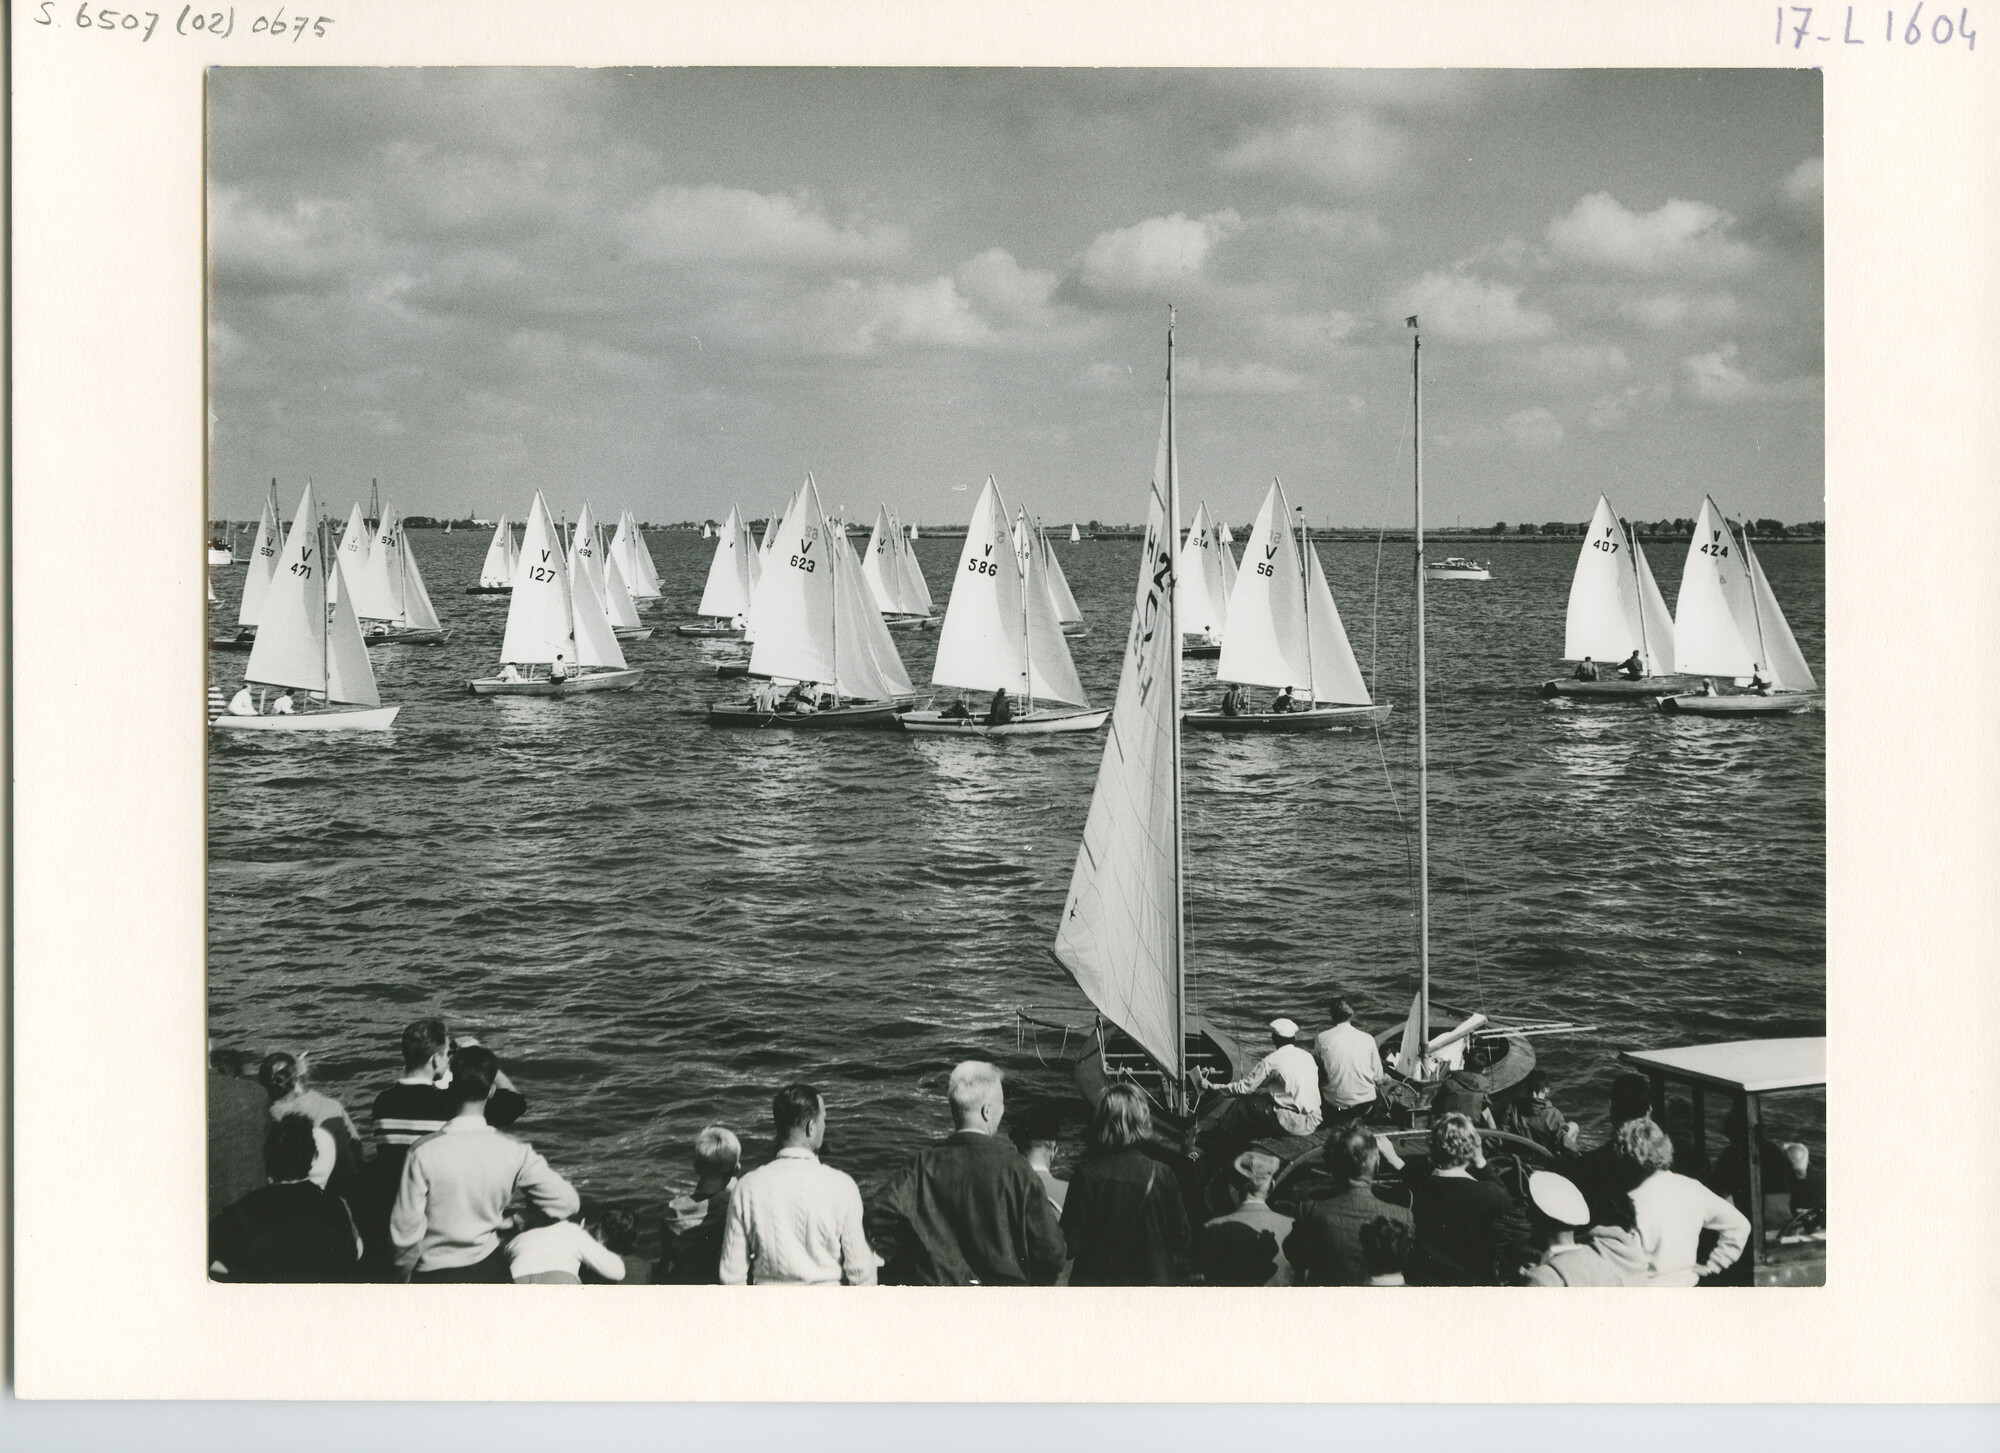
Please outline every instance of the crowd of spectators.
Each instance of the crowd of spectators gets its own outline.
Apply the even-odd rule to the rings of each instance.
[[[1344,1000],[1334,1000],[1334,1025],[1303,1048],[1291,1021],[1274,1022],[1272,1054],[1222,1091],[1221,1134],[1193,1150],[1156,1130],[1148,1097],[1132,1083],[1112,1084],[1093,1110],[1085,1150],[1064,1180],[1056,1172],[1060,1114],[1049,1104],[1009,1109],[1002,1072],[983,1061],[958,1064],[945,1085],[950,1132],[919,1149],[867,1202],[852,1176],[820,1160],[829,1106],[811,1084],[788,1084],[773,1095],[767,1152],[748,1165],[738,1133],[712,1124],[693,1139],[688,1182],[664,1195],[656,1256],[639,1255],[640,1215],[628,1205],[586,1205],[571,1182],[510,1129],[530,1108],[491,1050],[427,1017],[403,1032],[403,1075],[374,1098],[365,1137],[343,1105],[308,1086],[305,1056],[271,1054],[255,1065],[227,1050],[213,1055],[209,1094],[210,1276],[228,1281],[385,1281],[537,1284],[1308,1285],[1693,1285],[1720,1276],[1743,1254],[1750,1223],[1729,1197],[1675,1168],[1675,1139],[1655,1121],[1645,1078],[1621,1074],[1612,1087],[1607,1138],[1587,1150],[1537,1075],[1506,1102],[1498,1126],[1482,1095],[1437,1101],[1426,1140],[1406,1163],[1370,1116],[1382,1063]],[[1317,1131],[1312,1174],[1274,1197],[1282,1163],[1272,1144]],[[1804,1186],[1803,1147],[1789,1145],[1767,1173]],[[1489,1155],[1496,1128],[1540,1148],[1539,1156]]]

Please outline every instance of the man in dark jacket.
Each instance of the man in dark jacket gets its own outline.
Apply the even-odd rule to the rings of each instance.
[[[1007,1140],[996,1135],[1005,1109],[1000,1072],[990,1064],[968,1060],[952,1070],[948,1089],[955,1129],[949,1137],[918,1152],[906,1169],[886,1187],[869,1220],[869,1240],[887,1254],[880,1280],[886,1284],[965,1285],[1052,1285],[1065,1262],[1065,1242],[1041,1179]]]
[[[1507,1188],[1488,1176],[1478,1131],[1464,1114],[1447,1113],[1433,1124],[1430,1135],[1432,1171],[1412,1185],[1415,1234],[1406,1278],[1409,1285],[1460,1286],[1514,1285],[1527,1261],[1528,1228],[1521,1208]]]
[[[1294,1229],[1284,1245],[1285,1254],[1307,1285],[1368,1286],[1371,1272],[1361,1242],[1361,1229],[1379,1217],[1410,1227],[1412,1214],[1404,1207],[1376,1199],[1373,1183],[1380,1157],[1374,1136],[1357,1126],[1336,1134],[1326,1145],[1322,1156],[1334,1179],[1344,1187],[1334,1195],[1301,1205]]]
[[[214,1218],[209,1233],[210,1274],[213,1278],[239,1282],[317,1283],[354,1280],[362,1244],[344,1201],[313,1183],[310,1176],[317,1149],[314,1122],[305,1114],[287,1116],[270,1126],[263,1153],[272,1183],[244,1196]]]

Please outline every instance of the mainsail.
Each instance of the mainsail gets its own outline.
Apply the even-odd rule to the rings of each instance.
[[[1291,529],[1291,511],[1279,481],[1270,485],[1245,545],[1245,564],[1230,600],[1217,671],[1218,679],[1236,683],[1302,691],[1311,685],[1312,663],[1308,652],[1305,594],[1301,563]]]
[[[828,685],[843,697],[877,701],[911,693],[911,685],[878,610],[868,598],[857,561],[842,535],[827,522],[815,483],[809,475],[785,514],[759,585],[755,606],[756,639],[749,666],[754,675]]]
[[[247,681],[319,693],[326,688],[327,563],[312,485],[305,486],[264,602],[257,636],[244,672]]]
[[[938,685],[976,692],[1002,691],[1035,700],[1083,706],[1085,699],[1048,590],[1039,579],[1037,551],[1021,553],[1012,548],[1004,502],[990,476],[975,503],[940,634],[932,681]]]
[[[901,553],[897,545],[897,536],[886,505],[882,504],[864,551],[863,576],[877,607],[885,615],[913,613],[901,567]]]
[[[1705,497],[1695,526],[1675,608],[1674,658],[1676,672],[1742,678],[1754,675],[1758,667],[1757,611],[1752,584],[1725,517],[1710,498]]]
[[[516,555],[512,524],[508,516],[503,512],[488,549],[479,579],[481,589],[494,590],[511,586]]]
[[[524,531],[519,562],[515,573],[500,661],[520,665],[575,662],[577,654],[573,635],[569,574],[565,568],[563,548],[541,492],[537,490]]]
[[[248,564],[239,608],[238,621],[239,626],[253,626],[258,624],[262,602],[271,582],[284,541],[273,502],[267,497],[263,503],[258,527]]]
[[[697,614],[727,620],[747,615],[752,603],[752,555],[748,530],[737,507],[733,505],[719,534]]]
[[[1183,1082],[1185,1005],[1179,738],[1181,637],[1175,609],[1176,488],[1170,331],[1167,395],[1154,471],[1134,610],[1107,741],[1053,952],[1094,1005],[1152,1056],[1175,1088]]]
[[[390,621],[400,620],[403,614],[403,577],[401,555],[400,517],[392,499],[384,503],[365,556],[357,571],[349,569],[345,546],[342,552],[342,562],[346,583],[351,587],[355,613],[360,618]]]
[[[1564,658],[1578,661],[1587,656],[1604,663],[1620,663],[1638,650],[1647,676],[1660,674],[1673,663],[1673,626],[1635,538],[1629,540],[1606,496],[1600,495],[1572,581],[1566,616]]]
[[[1222,636],[1227,612],[1218,545],[1204,502],[1198,506],[1185,538],[1177,564],[1178,592],[1177,611],[1184,633],[1219,640]]]

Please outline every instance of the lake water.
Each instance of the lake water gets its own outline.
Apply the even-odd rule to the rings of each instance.
[[[209,1013],[215,1045],[312,1051],[314,1081],[362,1120],[375,1092],[398,1074],[400,1027],[432,1011],[493,1046],[532,1106],[518,1129],[587,1192],[654,1203],[684,1178],[690,1138],[707,1122],[730,1124],[752,1149],[767,1136],[771,1091],[801,1078],[821,1086],[831,1104],[827,1156],[871,1188],[946,1122],[940,1087],[955,1061],[987,1057],[1007,1069],[1015,1093],[1071,1098],[1055,1032],[1021,1042],[1015,1009],[1083,1027],[1091,1010],[1049,955],[1105,736],[975,741],[875,732],[804,734],[710,729],[706,703],[742,692],[711,669],[743,648],[673,636],[697,602],[712,545],[685,531],[650,536],[666,595],[645,614],[656,637],[626,646],[641,689],[558,700],[473,698],[465,682],[496,667],[507,598],[471,597],[488,534],[411,534],[450,644],[373,650],[383,700],[403,706],[392,732],[326,738],[214,736],[209,756]],[[1451,1005],[1599,1026],[1588,1034],[1537,1041],[1561,1107],[1593,1128],[1621,1048],[1823,1032],[1825,985],[1825,724],[1820,714],[1735,722],[1540,701],[1531,688],[1557,671],[1575,543],[1444,543],[1494,563],[1491,582],[1433,582],[1430,601],[1434,994]],[[1273,1016],[1323,1028],[1328,987],[1344,987],[1371,1031],[1402,1019],[1415,986],[1415,776],[1409,548],[1372,542],[1318,545],[1362,668],[1396,710],[1376,734],[1229,739],[1191,732],[1185,750],[1191,1000],[1254,1045]],[[1092,633],[1071,646],[1092,700],[1109,705],[1134,594],[1137,540],[1056,544]],[[1759,553],[1808,659],[1824,679],[1824,549],[1817,542],[1772,542]],[[942,612],[961,542],[938,537],[916,547]],[[927,681],[936,633],[896,633],[913,681]],[[1648,552],[1671,604],[1685,547],[1660,542]],[[241,567],[219,570],[217,619],[233,622]],[[1189,698],[1214,697],[1212,662],[1188,662]],[[233,689],[246,657],[216,655],[216,677]]]

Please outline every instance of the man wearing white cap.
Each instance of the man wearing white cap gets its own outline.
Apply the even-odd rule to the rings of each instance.
[[[1590,1224],[1590,1209],[1582,1192],[1568,1179],[1554,1172],[1538,1171],[1529,1176],[1528,1186],[1534,1243],[1545,1248],[1538,1263],[1524,1273],[1523,1282],[1530,1286],[1633,1286],[1647,1283],[1648,1255],[1630,1226],[1602,1225],[1590,1228],[1586,1242],[1578,1243],[1575,1231]]]
[[[1217,1150],[1228,1154],[1265,1135],[1310,1135],[1321,1123],[1321,1102],[1317,1064],[1312,1055],[1294,1043],[1299,1030],[1292,1020],[1281,1018],[1270,1023],[1273,1048],[1244,1078],[1218,1086],[1203,1073],[1203,1081],[1220,1094],[1236,1098],[1216,1123]]]

